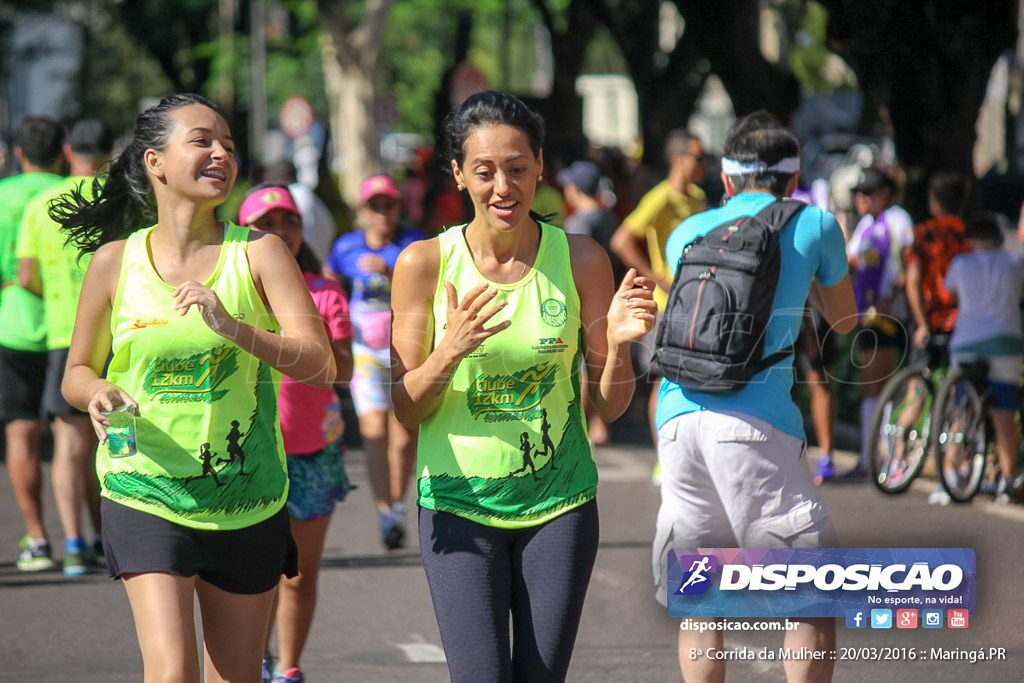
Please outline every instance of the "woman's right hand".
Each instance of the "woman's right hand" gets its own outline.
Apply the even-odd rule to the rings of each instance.
[[[446,280],[444,284],[447,295],[448,308],[445,335],[437,348],[447,350],[458,362],[476,349],[488,338],[506,329],[512,324],[507,320],[488,328],[483,326],[508,304],[506,299],[483,310],[498,294],[498,290],[485,284],[479,285],[471,290],[459,301],[456,289],[452,283]]]
[[[101,444],[107,441],[106,427],[111,423],[103,413],[112,411],[116,407],[127,404],[133,406],[133,413],[138,417],[138,404],[129,394],[119,387],[102,379],[100,386],[93,392],[88,404],[88,412],[95,432]]]

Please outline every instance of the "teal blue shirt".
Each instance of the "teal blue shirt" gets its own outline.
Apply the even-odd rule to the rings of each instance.
[[[794,343],[797,338],[811,284],[815,279],[825,286],[833,286],[841,280],[848,270],[844,235],[833,215],[809,205],[780,231],[781,272],[772,309],[772,317],[767,329],[764,357]],[[678,415],[700,410],[747,413],[763,420],[786,433],[804,439],[802,415],[790,396],[793,380],[793,355],[757,374],[743,389],[721,393],[708,393],[684,388],[666,379],[662,382],[657,404],[656,423],[658,428]],[[735,195],[722,207],[709,210],[686,219],[672,233],[666,245],[666,257],[674,272],[686,245],[727,221],[740,216],[756,214],[776,198],[770,194],[752,192]]]

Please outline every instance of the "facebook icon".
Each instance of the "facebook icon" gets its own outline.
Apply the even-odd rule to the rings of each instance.
[[[848,609],[846,612],[846,627],[861,629],[866,628],[866,614],[864,609]]]

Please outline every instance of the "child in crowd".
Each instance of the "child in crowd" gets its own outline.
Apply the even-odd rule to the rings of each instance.
[[[989,384],[993,402],[992,415],[1002,478],[996,498],[997,504],[1022,503],[1020,489],[1014,485],[1019,434],[1015,419],[1017,409],[1024,347],[1021,334],[1020,298],[1024,277],[1024,259],[1002,249],[1003,236],[997,220],[990,214],[982,214],[967,221],[965,235],[972,251],[954,256],[945,277],[945,287],[959,304],[959,316],[950,341],[950,353],[954,367],[977,360],[986,360],[989,366]]]

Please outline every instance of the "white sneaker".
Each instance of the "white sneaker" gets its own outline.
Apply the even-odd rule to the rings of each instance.
[[[951,504],[951,498],[944,488],[940,486],[928,496],[928,504],[933,505],[939,505],[943,506]]]

